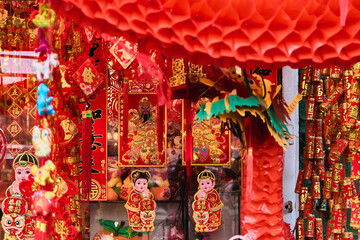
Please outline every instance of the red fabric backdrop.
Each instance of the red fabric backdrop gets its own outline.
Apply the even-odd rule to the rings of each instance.
[[[283,0],[159,0],[49,0],[53,9],[66,13],[78,23],[92,25],[97,31],[114,35],[120,34],[134,41],[141,42],[140,48],[147,48],[162,49],[164,54],[174,58],[187,56],[193,63],[213,63],[219,65],[258,65],[275,64],[277,68],[283,65],[301,66],[313,63],[338,64],[359,59],[360,49],[360,1],[352,0],[305,0],[301,1]],[[345,20],[345,26],[341,26],[340,22],[341,18]]]

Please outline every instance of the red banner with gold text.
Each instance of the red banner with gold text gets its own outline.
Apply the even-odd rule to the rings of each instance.
[[[95,99],[92,99],[87,102],[87,109],[91,110],[92,124],[92,142],[91,146],[92,150],[92,155],[91,160],[87,159],[86,161],[91,161],[91,184],[90,197],[89,195],[91,201],[107,201],[107,96],[106,87],[100,88],[102,85],[97,90]],[[83,112],[85,109],[85,104],[81,104],[80,108]],[[80,143],[80,149],[82,149],[82,140]],[[82,175],[82,170],[80,167],[80,175]]]

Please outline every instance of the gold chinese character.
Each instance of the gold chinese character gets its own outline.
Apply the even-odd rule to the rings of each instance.
[[[89,83],[89,84],[93,83],[94,80],[92,79],[96,76],[95,75],[92,71],[90,67],[85,67],[83,72],[82,75],[83,79],[84,77],[84,82]]]

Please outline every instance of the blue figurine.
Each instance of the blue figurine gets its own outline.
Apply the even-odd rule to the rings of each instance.
[[[49,89],[46,84],[42,83],[41,83],[38,88],[37,108],[40,116],[47,114],[54,115],[55,113],[54,107],[51,105],[50,104],[50,103],[53,99],[53,97],[47,97],[49,90]]]

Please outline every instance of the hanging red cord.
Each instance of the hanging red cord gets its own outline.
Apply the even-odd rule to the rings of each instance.
[[[83,112],[82,127],[82,168],[83,196],[84,199],[89,200],[89,195],[91,187],[91,175],[92,153],[92,148],[91,150],[92,142],[92,120],[91,111],[85,111],[87,112]]]
[[[253,182],[253,149],[251,143],[251,134],[252,136],[251,129],[251,121],[249,121],[249,129],[250,127],[249,134],[249,141],[247,150],[246,163],[246,194],[245,192],[246,200],[247,202],[251,201],[253,197],[253,190],[252,186]]]

